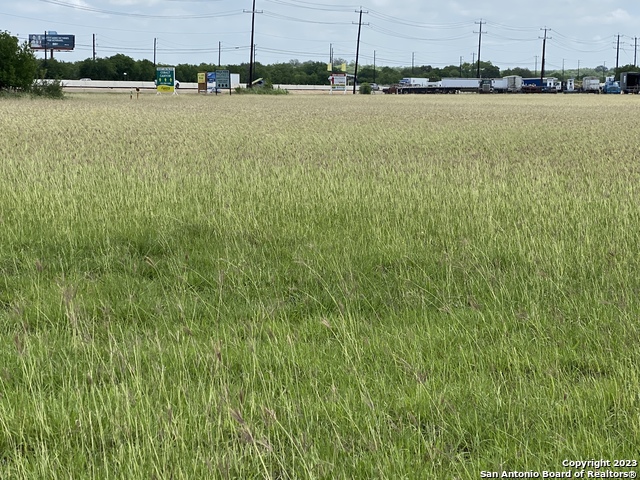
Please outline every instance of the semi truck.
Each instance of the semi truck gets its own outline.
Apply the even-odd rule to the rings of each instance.
[[[602,93],[605,94],[620,94],[621,90],[619,82],[615,81],[615,77],[607,77],[605,83],[602,88]]]

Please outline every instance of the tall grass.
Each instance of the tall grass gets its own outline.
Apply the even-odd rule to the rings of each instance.
[[[639,177],[637,139],[625,128],[613,128],[608,118],[632,118],[638,106],[636,97],[455,96],[401,97],[323,96],[250,97],[145,96],[138,101],[115,95],[72,95],[66,102],[7,100],[0,104],[0,478],[480,478],[482,470],[562,470],[562,459],[635,458],[640,438],[638,317]]]

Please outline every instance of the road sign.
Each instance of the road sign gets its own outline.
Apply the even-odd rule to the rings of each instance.
[[[157,67],[156,72],[156,87],[158,93],[165,92],[175,92],[175,67]]]
[[[230,74],[229,70],[218,70],[215,72],[216,76],[215,79],[216,83],[216,87],[222,89],[231,89]]]
[[[75,35],[46,34],[29,34],[29,45],[32,50],[47,50],[51,49],[56,50],[74,50],[75,46]]]

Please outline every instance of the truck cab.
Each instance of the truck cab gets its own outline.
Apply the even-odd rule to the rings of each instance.
[[[615,81],[613,77],[608,77],[603,87],[602,88],[602,93],[605,94],[620,94],[621,92],[621,88],[619,82]]]

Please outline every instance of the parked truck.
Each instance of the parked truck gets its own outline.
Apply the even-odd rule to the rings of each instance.
[[[515,75],[510,76],[505,77],[507,84],[507,91],[511,93],[518,93],[522,91],[523,83],[523,77]]]
[[[636,94],[640,93],[640,72],[622,72],[620,75],[620,85],[621,91],[627,94]]]
[[[582,87],[581,91],[588,93],[600,93],[600,79],[597,77],[588,77],[590,76],[582,78]]]
[[[602,93],[605,94],[620,94],[621,90],[619,82],[615,81],[615,77],[611,76],[612,77],[607,77],[605,83],[602,88]]]

